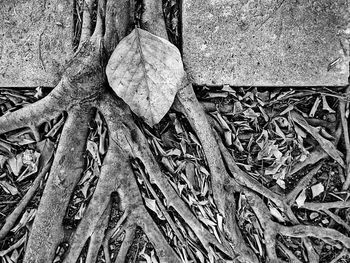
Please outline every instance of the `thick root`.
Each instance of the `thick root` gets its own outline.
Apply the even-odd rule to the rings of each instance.
[[[131,225],[133,226],[129,226],[125,231],[125,236],[123,240],[122,244],[118,252],[117,256],[114,261],[115,263],[122,262],[126,262],[126,260],[127,254],[130,248],[135,237],[136,227],[135,225]]]
[[[122,184],[121,178],[127,178],[132,172],[127,156],[123,155],[113,139],[110,142],[108,151],[103,163],[99,180],[91,200],[83,217],[70,241],[70,248],[64,262],[76,262],[84,245],[90,236],[92,235],[100,220],[106,210],[110,201],[112,192],[117,191],[118,187]]]
[[[97,259],[98,255],[98,253],[103,242],[105,234],[105,232],[108,226],[110,212],[111,210],[111,205],[109,204],[107,208],[100,219],[100,220],[97,225],[97,226],[91,236],[88,250],[85,263],[95,263]]]
[[[57,101],[52,98],[48,96],[41,100],[18,110],[14,112],[10,112],[0,117],[0,134],[25,127],[35,128],[39,126],[43,123],[52,119],[58,116],[66,107],[68,103],[64,103],[59,106]]]
[[[88,124],[91,118],[91,112],[86,104],[81,106],[83,107],[78,108],[68,116],[66,123],[62,132],[61,140],[58,146],[55,159],[52,166],[50,175],[48,180],[40,203],[29,239],[24,260],[25,263],[45,263],[53,260],[57,246],[64,240],[64,230],[62,225],[62,221],[73,190],[80,177],[84,167],[84,161],[83,157],[88,131]]]

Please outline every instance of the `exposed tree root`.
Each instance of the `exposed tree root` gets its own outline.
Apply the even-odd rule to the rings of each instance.
[[[111,206],[110,203],[100,219],[94,231],[91,236],[88,250],[85,263],[95,263],[97,259],[98,253],[103,242],[105,236],[105,232],[108,226],[108,225]]]
[[[129,250],[135,237],[136,227],[137,226],[133,225],[131,226],[125,230],[125,236],[121,246],[118,252],[117,256],[114,261],[115,263],[122,262],[126,262],[126,257]]]
[[[225,226],[230,228],[225,230],[235,247],[235,251],[239,256],[239,260],[250,262],[258,262],[252,251],[246,247],[233,215],[235,214],[235,206],[234,197],[231,191],[226,191],[225,187],[230,180],[223,161],[220,155],[220,151],[212,130],[206,117],[204,110],[196,97],[191,84],[185,81],[181,90],[177,93],[173,107],[178,111],[185,115],[191,126],[197,135],[202,145],[211,174],[213,197],[218,209],[222,215],[226,217],[227,224]],[[158,36],[162,37],[166,36],[166,31],[164,21],[158,20],[162,15],[161,3],[156,1],[152,1],[144,0],[145,9],[145,13],[143,17],[143,25],[152,33]]]
[[[182,113],[187,119],[200,140],[210,172],[213,198],[218,210],[224,217],[223,231],[219,232],[220,240],[206,228],[191,210],[162,172],[148,145],[147,140],[134,121],[129,107],[106,87],[104,69],[106,62],[105,52],[109,56],[117,44],[127,33],[130,22],[130,1],[85,0],[81,38],[78,51],[68,64],[61,81],[53,91],[43,99],[18,111],[0,117],[0,134],[24,127],[30,127],[38,141],[40,137],[36,129],[43,123],[60,115],[63,110],[68,114],[41,201],[29,237],[24,259],[25,263],[41,263],[52,262],[57,248],[63,241],[69,243],[63,262],[77,262],[82,253],[84,246],[87,246],[86,262],[95,262],[102,246],[105,262],[126,262],[128,252],[134,241],[136,228],[140,226],[155,249],[159,262],[176,263],[182,262],[182,255],[172,248],[146,207],[138,181],[140,179],[150,195],[156,202],[170,229],[189,258],[196,259],[189,246],[196,242],[200,243],[200,248],[207,256],[214,249],[227,260],[250,263],[259,262],[258,258],[246,244],[236,221],[236,208],[235,193],[245,195],[252,210],[262,228],[268,262],[280,262],[275,248],[280,247],[291,260],[298,261],[291,251],[281,243],[276,243],[277,235],[304,238],[310,261],[317,261],[317,257],[307,237],[312,236],[339,247],[339,241],[345,248],[350,249],[350,238],[333,229],[300,225],[291,208],[301,190],[306,186],[319,169],[321,164],[314,168],[286,198],[273,192],[241,170],[223,144],[219,136],[210,125],[203,108],[196,98],[192,85],[185,80],[176,98],[173,108]],[[107,125],[108,149],[102,164],[97,184],[83,216],[76,229],[70,232],[64,228],[63,221],[72,194],[84,169],[84,155],[89,128],[89,123],[96,109],[100,112]],[[145,11],[142,21],[144,27],[152,33],[161,37],[167,38],[162,12],[161,1],[144,0]],[[0,239],[10,230],[28,202],[35,192],[40,182],[49,169],[50,164],[47,160],[28,193],[8,219],[0,232]],[[321,204],[313,203],[305,203],[303,207],[310,210],[327,212],[338,224],[346,224],[328,210],[332,208],[349,208],[349,202],[330,202]],[[277,223],[271,219],[271,213],[262,198],[266,198],[277,206],[291,224],[287,226]],[[111,211],[112,194],[117,194],[118,208],[122,215],[113,229],[108,229],[109,219]],[[123,234],[122,246],[112,259],[108,243]],[[311,160],[320,160],[328,155],[322,150],[317,150]],[[93,7],[98,2],[95,30],[91,26]],[[178,221],[184,222],[191,231],[191,236],[179,226]],[[140,164],[140,178],[134,171],[132,166],[135,162]],[[101,138],[100,145],[101,152],[105,152],[106,143]],[[294,172],[304,167],[302,163]]]
[[[101,34],[103,24],[100,20],[96,25],[95,32],[91,36],[91,27],[83,23],[82,42],[78,51],[68,66],[62,80],[48,96],[24,109],[0,118],[0,123],[11,122],[0,132],[5,132],[25,126],[37,127],[46,121],[57,116],[65,109],[68,114],[57,150],[27,245],[24,262],[51,262],[55,255],[56,248],[60,243],[68,241],[69,245],[63,262],[77,262],[84,245],[89,241],[86,262],[95,262],[100,246],[103,242],[106,261],[110,261],[108,247],[108,241],[112,236],[111,232],[104,233],[108,223],[110,207],[111,194],[117,192],[119,199],[119,208],[124,214],[118,226],[126,232],[121,248],[114,262],[123,262],[134,238],[135,227],[140,226],[146,234],[153,245],[161,262],[181,262],[180,258],[170,246],[164,236],[147,211],[130,164],[131,160],[137,158],[142,161],[150,177],[149,188],[154,184],[162,191],[169,207],[173,207],[196,235],[208,253],[214,246],[231,258],[236,257],[228,243],[222,244],[208,231],[202,225],[180,198],[162,173],[152,154],[142,133],[133,122],[132,114],[125,103],[102,88],[104,83]],[[83,154],[85,150],[89,124],[95,107],[99,109],[107,122],[109,142],[107,154],[102,165],[98,183],[82,219],[77,228],[70,236],[62,224],[71,194],[81,175],[84,167]],[[121,12],[126,10],[115,9],[107,3],[106,16],[112,18],[105,24],[115,26],[113,18],[117,17],[116,10]],[[91,6],[94,1],[87,1],[84,11],[84,19],[91,22]],[[179,238],[181,235],[171,217],[163,206],[164,213]],[[153,190],[154,197],[160,202]],[[188,242],[182,237],[182,243]],[[110,46],[116,45],[110,42]]]
[[[70,197],[76,184],[79,180],[84,167],[84,161],[82,156],[85,149],[88,127],[91,115],[90,111],[86,107],[86,105],[82,105],[82,108],[78,108],[68,116],[66,123],[64,127],[51,170],[34,222],[33,227],[28,242],[24,262],[50,262],[54,256],[57,247],[65,238],[65,232],[63,228],[62,223]]]

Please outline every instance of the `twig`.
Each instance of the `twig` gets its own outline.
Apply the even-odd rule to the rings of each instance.
[[[334,202],[316,203],[309,202],[305,202],[302,207],[307,209],[315,211],[326,210],[334,208],[338,208],[340,209],[345,208],[349,208],[350,206],[350,201],[345,201],[347,202],[341,201],[338,201]]]

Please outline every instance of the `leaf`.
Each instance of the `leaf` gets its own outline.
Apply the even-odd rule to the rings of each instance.
[[[317,196],[323,192],[324,192],[324,187],[322,183],[318,183],[318,184],[311,186],[312,194],[313,198]]]
[[[282,215],[278,209],[271,205],[269,205],[269,209],[272,216],[276,218],[278,221],[284,223],[282,222],[286,222],[285,221]]]
[[[302,207],[304,205],[306,198],[306,196],[305,189],[303,189],[296,199],[296,201],[298,208]]]
[[[118,44],[109,61],[106,70],[108,81],[114,92],[126,102],[134,113],[145,120],[150,126],[157,124],[169,110],[174,100],[175,96],[183,81],[185,76],[181,56],[179,51],[175,46],[165,39],[158,37],[144,30],[136,28]]]
[[[23,165],[22,158],[22,153],[21,153],[17,155],[8,160],[8,163],[12,171],[15,176],[18,176]]]
[[[99,148],[97,144],[97,143],[94,142],[90,140],[88,140],[87,143],[87,149],[90,153],[95,161],[96,161],[99,166],[101,166],[101,160],[99,152]]]
[[[145,205],[150,209],[157,214],[158,218],[162,220],[165,220],[165,216],[164,218],[163,214],[156,203],[156,200],[147,198],[148,197],[144,197]]]
[[[19,193],[17,188],[6,181],[4,180],[0,180],[0,187],[2,187],[4,191],[14,196],[15,195],[17,195]]]
[[[5,163],[8,159],[9,158],[5,156],[0,154],[0,168],[2,169]]]

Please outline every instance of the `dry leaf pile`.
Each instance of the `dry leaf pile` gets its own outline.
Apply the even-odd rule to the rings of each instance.
[[[309,247],[305,247],[304,240],[283,235],[277,235],[280,256],[293,259],[297,262],[311,262],[312,256],[316,262],[344,262],[349,258],[348,243],[350,217],[349,196],[346,186],[346,170],[348,166],[344,153],[349,151],[349,144],[345,143],[348,133],[343,132],[342,120],[347,127],[348,106],[344,107],[343,117],[340,108],[346,104],[346,97],[340,93],[325,89],[307,90],[289,89],[259,90],[255,88],[233,90],[228,85],[219,90],[208,89],[205,87],[198,90],[202,104],[211,120],[212,125],[219,133],[225,146],[234,158],[239,168],[264,186],[267,191],[261,191],[262,196],[268,197],[264,200],[268,215],[273,221],[286,226],[300,224],[301,227],[316,226],[339,230],[333,235],[333,240],[310,233],[307,235],[315,237],[310,239]],[[249,195],[239,194],[237,217],[246,240],[263,261],[266,253],[267,236],[266,228],[249,200]],[[342,238],[335,237],[340,233],[346,234],[344,250],[337,242]]]
[[[277,236],[278,257],[307,263],[311,255],[321,262],[346,262],[350,245],[349,230],[349,196],[343,186],[346,180],[344,169],[347,165],[344,154],[346,147],[336,146],[338,141],[343,142],[340,103],[346,98],[337,93],[326,90],[311,91],[303,90],[287,90],[261,91],[256,88],[235,90],[226,85],[220,90],[201,88],[197,93],[213,127],[221,137],[223,145],[234,158],[239,168],[278,197],[255,200],[268,209],[259,214],[268,213],[271,222],[288,227],[298,222],[299,229],[284,229]],[[64,120],[64,115],[40,127],[37,135],[31,130],[22,130],[6,134],[6,138],[1,137],[1,216],[9,226],[1,245],[0,255],[4,262],[20,262],[27,233],[35,214],[41,191]],[[168,181],[207,230],[222,242],[224,220],[214,203],[211,188],[211,178],[200,142],[181,113],[169,112],[159,125],[152,128],[140,121],[140,125]],[[214,262],[225,260],[223,255],[213,248],[209,254],[205,253],[190,227],[173,209],[169,209],[161,192],[151,181],[142,164],[135,158],[133,166],[145,205],[169,242],[184,262]],[[98,111],[91,125],[86,150],[86,168],[75,190],[64,223],[69,227],[75,227],[81,218],[94,190],[99,174],[99,170],[108,146],[106,124]],[[264,224],[252,202],[253,197],[242,191],[237,196],[237,220],[247,242],[262,262],[266,258],[268,238]],[[130,251],[130,257],[148,262],[158,262],[154,250],[143,233],[137,229],[138,240]],[[19,92],[12,96],[6,90],[5,94],[13,99],[3,98],[3,109],[10,110],[14,107],[23,107],[34,100],[39,92]],[[308,240],[309,247],[305,247],[305,237],[313,231],[313,225],[327,229],[324,236],[316,235]],[[124,236],[116,236],[110,243],[111,252],[118,249]],[[121,216],[115,208],[114,219],[110,221],[110,230],[114,227]],[[64,244],[58,249],[55,262],[59,262],[65,250]],[[287,212],[282,204],[290,205],[291,210]],[[295,215],[294,222],[290,219],[291,213]],[[348,113],[347,107],[344,112],[346,118]],[[336,232],[326,232],[333,228]],[[42,140],[36,142],[36,136]],[[5,233],[3,227],[0,234]],[[21,211],[16,213],[18,206]],[[23,99],[13,100],[14,97]]]

